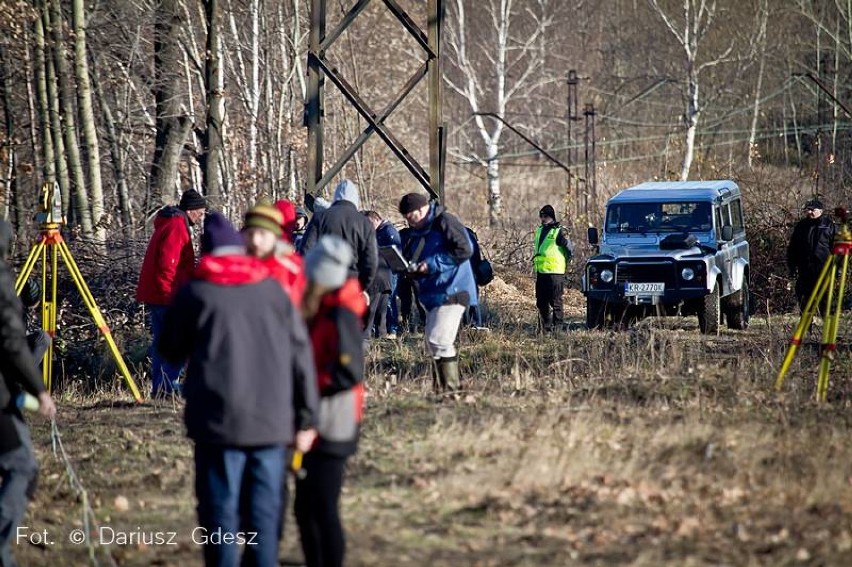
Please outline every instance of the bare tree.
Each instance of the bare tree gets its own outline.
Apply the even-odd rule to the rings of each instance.
[[[703,41],[712,27],[717,14],[717,0],[682,0],[682,18],[677,20],[660,6],[659,0],[649,0],[652,7],[663,21],[669,31],[675,38],[684,51],[686,101],[684,119],[686,128],[684,154],[681,167],[680,180],[688,179],[694,157],[695,139],[702,110],[699,93],[701,71],[728,61],[734,46],[733,42],[718,55],[700,62],[699,57]]]
[[[74,58],[79,113],[88,164],[88,176],[90,197],[91,215],[94,225],[94,231],[93,235],[96,241],[103,242],[107,239],[105,225],[108,221],[104,216],[104,197],[101,176],[100,150],[92,101],[91,82],[90,84],[86,40],[86,16],[83,0],[72,0],[72,15],[75,47]]]
[[[484,3],[467,0],[453,0],[450,4],[447,28],[448,61],[452,68],[445,73],[445,83],[464,99],[473,114],[473,122],[484,147],[482,152],[473,151],[466,157],[484,166],[486,170],[490,224],[497,225],[503,212],[500,179],[500,143],[504,125],[502,121],[481,116],[480,112],[493,112],[502,119],[513,102],[525,100],[546,82],[540,78],[544,60],[546,34],[553,21],[552,11],[554,7],[550,0],[533,0],[518,6],[514,0],[489,0]],[[483,21],[468,15],[468,8],[473,8],[473,13],[484,17]]]
[[[207,31],[205,73],[205,83],[207,106],[207,114],[206,127],[203,145],[205,189],[208,196],[215,199],[222,195],[222,174],[221,161],[223,157],[223,131],[225,116],[224,77],[222,66],[222,47],[219,31],[219,13],[218,0],[204,0]]]

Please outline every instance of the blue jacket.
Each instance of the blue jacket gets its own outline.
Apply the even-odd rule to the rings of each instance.
[[[449,213],[440,205],[430,204],[429,219],[424,229],[411,231],[407,236],[403,254],[411,261],[424,262],[428,265],[428,274],[415,276],[419,299],[427,310],[450,304],[457,304],[468,306],[477,304],[477,294],[473,274],[469,260],[473,252],[471,240],[464,227],[457,217]],[[422,240],[424,241],[421,253],[415,254]]]

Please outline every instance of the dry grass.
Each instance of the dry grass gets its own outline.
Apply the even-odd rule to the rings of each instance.
[[[575,330],[551,337],[535,336],[530,280],[519,276],[515,281],[495,280],[486,295],[492,333],[463,333],[461,361],[468,391],[461,401],[437,403],[429,399],[430,383],[419,336],[373,345],[369,359],[369,409],[360,452],[352,461],[342,503],[349,539],[348,565],[537,565],[852,565],[852,454],[847,376],[852,375],[847,349],[840,350],[827,405],[811,402],[816,362],[815,338],[805,344],[781,395],[771,389],[795,319],[788,315],[756,320],[748,332],[701,338],[692,319],[647,320],[622,333]],[[190,444],[184,439],[180,407],[99,403],[68,394],[58,419],[63,437],[102,523],[126,529],[177,530],[178,547],[113,546],[110,551],[120,565],[198,565],[201,551],[188,540],[195,522]],[[23,524],[65,535],[80,517],[79,506],[50,450],[48,428],[37,424],[33,430],[43,467],[43,485]],[[86,564],[86,552],[62,542],[50,547],[19,546],[16,554],[25,565]],[[289,523],[281,557],[299,559],[293,522]],[[583,305],[572,292],[569,312],[579,324]],[[128,511],[116,506],[116,496],[128,497]],[[844,320],[841,346],[852,333]]]

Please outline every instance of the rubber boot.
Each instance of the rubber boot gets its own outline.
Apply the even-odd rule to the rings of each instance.
[[[439,379],[442,387],[444,391],[455,392],[461,389],[458,360],[458,356],[446,357],[438,359],[437,364]]]

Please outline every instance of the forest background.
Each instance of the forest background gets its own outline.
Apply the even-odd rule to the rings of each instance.
[[[446,204],[477,230],[498,266],[528,270],[529,242],[539,207],[548,201],[563,213],[583,256],[586,226],[599,224],[603,203],[619,189],[644,180],[733,178],[741,184],[747,200],[759,300],[789,307],[780,250],[804,198],[819,194],[830,207],[848,204],[852,141],[847,103],[852,87],[852,8],[834,1],[584,0],[447,0],[443,47],[444,115],[448,129]],[[6,0],[0,8],[0,213],[15,224],[19,259],[39,229],[34,217],[44,182],[58,182],[69,238],[93,256],[138,260],[159,206],[177,201],[181,190],[194,186],[234,220],[257,199],[288,198],[301,203],[305,184],[306,132],[303,123],[310,0],[114,0],[108,1]],[[415,70],[424,53],[381,1],[370,3],[326,56],[375,107],[382,108]],[[399,196],[420,186],[375,135],[339,174],[359,183],[363,204],[399,221],[395,206]],[[423,82],[386,122],[421,164],[428,162],[426,86]],[[329,82],[325,106],[326,161],[333,160],[367,125]],[[425,30],[426,1],[403,1],[398,4]],[[353,6],[328,1],[329,30]],[[569,169],[560,168],[508,128],[523,132]],[[573,71],[578,81],[570,109],[568,76]],[[500,121],[479,113],[497,113]]]

